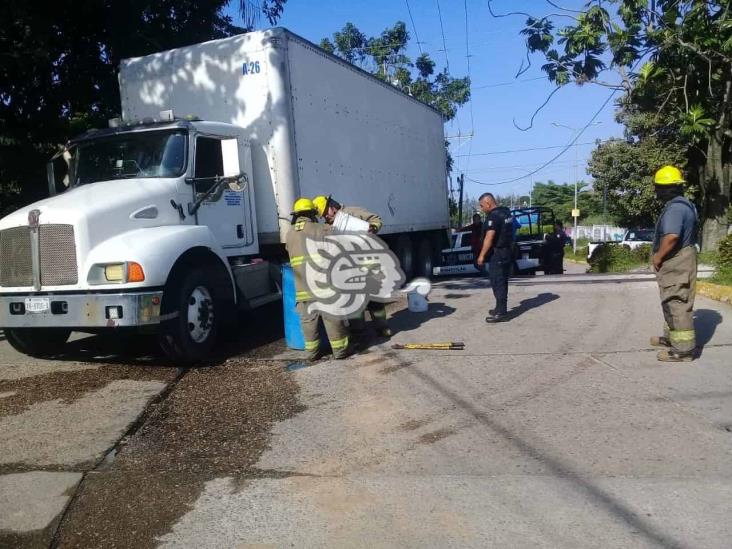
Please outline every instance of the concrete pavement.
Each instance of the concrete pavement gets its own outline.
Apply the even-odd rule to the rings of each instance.
[[[482,320],[493,299],[482,278],[439,282],[430,297],[430,312],[421,315],[398,311],[391,322],[398,331],[392,342],[462,340],[466,351],[392,351],[386,344],[345,362],[327,362],[293,372],[305,410],[274,427],[271,444],[256,466],[269,475],[243,480],[227,475],[208,481],[193,505],[160,540],[164,547],[635,547],[729,547],[732,530],[732,307],[700,298],[697,305],[697,325],[705,349],[700,360],[691,364],[660,364],[646,342],[661,326],[656,284],[645,276],[579,276],[522,278],[512,284],[510,301],[519,314],[510,323],[487,325]]]
[[[0,547],[48,547],[62,514],[74,495],[83,474],[95,468],[141,414],[151,400],[161,392],[176,375],[175,368],[152,368],[141,363],[134,366],[115,365],[105,361],[111,357],[99,354],[86,343],[96,339],[77,336],[77,340],[68,345],[68,354],[58,360],[39,360],[16,353],[5,341],[0,341]]]

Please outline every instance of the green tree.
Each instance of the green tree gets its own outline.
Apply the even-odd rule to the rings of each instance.
[[[557,220],[569,225],[573,222],[572,211],[574,207],[575,185],[567,183],[558,184],[550,180],[546,183],[538,182],[534,183],[532,194],[532,205],[552,208]],[[578,198],[577,203],[581,213],[580,221],[591,216],[596,216],[602,212],[601,199],[585,182],[579,182],[577,186],[578,192]]]
[[[703,225],[703,247],[712,250],[728,230],[730,199],[730,160],[732,137],[732,20],[729,0],[590,0],[580,11],[568,10],[551,3],[572,23],[557,29],[552,16],[529,16],[523,32],[529,51],[542,53],[546,62],[542,67],[551,81],[561,86],[572,82],[579,85],[591,83],[621,90],[623,94],[620,105],[628,119],[630,135],[642,141],[650,135],[671,136],[684,147],[689,177],[700,184]],[[605,78],[606,71],[615,71],[620,81]],[[642,133],[638,129],[651,129],[652,133]]]
[[[446,120],[454,118],[458,107],[467,103],[470,98],[470,81],[468,77],[454,78],[445,70],[435,73],[436,64],[427,53],[422,53],[414,62],[405,54],[410,37],[404,22],[398,22],[392,27],[385,29],[379,36],[368,38],[349,21],[340,31],[333,34],[332,39],[326,38],[321,40],[320,45],[323,49],[352,63],[397,87],[404,92],[433,107],[442,113]]]
[[[247,30],[236,26],[224,12],[229,0],[137,0],[117,1],[85,0],[75,2],[72,9],[68,3],[47,3],[41,7],[31,2],[4,2],[3,23],[0,29],[0,214],[46,195],[45,164],[49,157],[72,136],[90,127],[105,125],[107,120],[121,112],[116,72],[121,59],[237,34]],[[246,25],[253,25],[259,14],[273,24],[279,16],[286,0],[268,0],[256,3],[250,0],[239,0],[238,5]]]
[[[606,189],[608,210],[623,227],[645,227],[652,226],[662,206],[655,198],[653,183],[653,176],[659,165],[670,163],[683,167],[686,162],[684,147],[677,143],[665,143],[657,138],[650,136],[642,140],[631,142],[620,139],[615,139],[603,143],[594,150],[588,166],[589,173],[593,176],[595,189],[601,195]],[[690,198],[694,198],[693,186],[690,190]]]

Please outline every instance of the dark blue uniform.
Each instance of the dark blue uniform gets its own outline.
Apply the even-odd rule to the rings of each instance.
[[[488,260],[489,277],[496,304],[494,313],[498,315],[507,314],[508,282],[513,256],[513,216],[508,208],[499,206],[489,213],[485,222],[485,232],[496,231]]]

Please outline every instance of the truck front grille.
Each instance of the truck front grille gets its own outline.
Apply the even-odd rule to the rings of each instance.
[[[33,285],[33,277],[30,233],[28,227],[16,227],[0,231],[0,286],[12,287]]]
[[[76,284],[78,280],[76,254],[74,238],[74,230],[72,225],[59,224],[39,225],[40,237],[40,249],[41,283],[44,286],[67,285]]]
[[[42,286],[55,286],[77,284],[78,277],[73,226],[64,224],[47,224],[39,226],[39,234],[40,278]],[[33,265],[31,241],[32,237],[29,227],[16,227],[0,231],[0,286],[8,287],[21,286],[33,286]]]

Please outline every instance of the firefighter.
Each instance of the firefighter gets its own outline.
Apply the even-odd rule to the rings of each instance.
[[[665,206],[656,224],[652,260],[660,292],[661,302],[665,323],[663,336],[651,338],[651,346],[667,347],[656,355],[659,361],[672,362],[693,361],[696,353],[696,341],[693,317],[697,272],[697,243],[698,215],[695,207],[683,194],[683,185],[685,181],[680,170],[673,166],[667,165],[657,171],[654,178],[656,196]]]
[[[330,196],[321,195],[314,198],[313,202],[319,216],[323,218],[328,225],[332,225],[338,210],[367,222],[369,225],[369,233],[375,234],[383,227],[383,222],[380,216],[362,208],[353,206],[344,206],[339,203]],[[393,333],[388,326],[386,310],[384,304],[380,302],[370,301],[367,306],[367,308],[376,327],[377,334],[383,337],[390,337]],[[351,319],[350,323],[352,328],[356,331],[362,330],[365,323],[365,315],[363,312],[359,317]]]
[[[299,198],[294,204],[291,223],[292,227],[287,236],[286,245],[294,275],[296,288],[296,310],[299,316],[305,342],[305,350],[309,360],[317,359],[320,354],[319,322],[322,319],[335,359],[341,359],[347,357],[350,353],[348,331],[343,321],[331,318],[318,312],[307,312],[308,305],[314,298],[310,292],[306,281],[307,239],[322,240],[330,231],[330,227],[318,223],[316,209],[311,200],[306,198]]]

